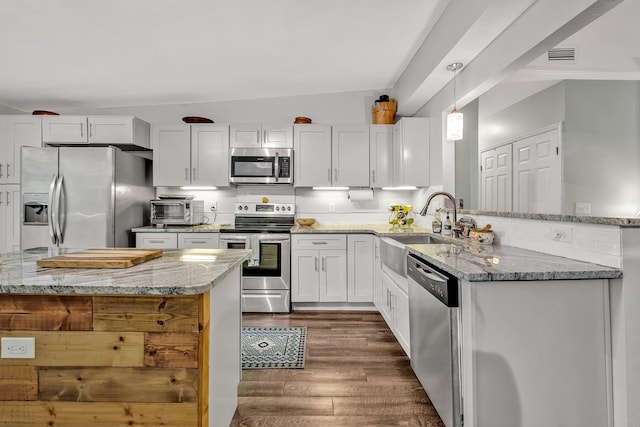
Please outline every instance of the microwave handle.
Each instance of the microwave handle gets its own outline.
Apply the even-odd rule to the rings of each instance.
[[[277,182],[279,178],[280,169],[279,162],[279,154],[277,151],[275,154],[275,181]]]

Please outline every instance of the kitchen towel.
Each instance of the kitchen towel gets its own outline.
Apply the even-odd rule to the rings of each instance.
[[[247,249],[251,251],[248,261],[248,267],[256,267],[259,265],[260,257],[260,246],[259,237],[256,233],[255,235],[251,235],[247,236],[245,245],[245,249]]]
[[[348,192],[348,196],[349,200],[353,202],[362,201],[369,201],[373,200],[373,190],[371,189],[358,189],[356,190],[351,190]]]

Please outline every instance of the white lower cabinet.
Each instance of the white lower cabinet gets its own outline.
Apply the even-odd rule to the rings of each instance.
[[[316,234],[310,235],[292,235],[291,266],[291,302],[347,302],[347,247],[345,235],[331,234],[324,235]]]
[[[374,237],[374,257],[373,274],[374,278],[373,289],[373,301],[376,308],[381,311],[383,299],[382,298],[383,291],[382,290],[382,275],[380,251],[380,240],[378,237]]]
[[[179,249],[201,248],[204,249],[214,249],[219,247],[219,233],[178,233],[177,243]]]
[[[215,249],[219,248],[219,235],[216,233],[191,233],[155,232],[143,233],[136,233],[136,247],[148,249],[188,249],[192,248]]]
[[[347,289],[348,293],[347,298],[347,302],[373,302],[374,284],[374,236],[369,234],[349,234],[347,237],[347,253],[348,258],[347,269],[348,274]]]
[[[410,354],[410,339],[409,316],[409,301],[407,289],[407,279],[397,275],[396,280],[400,281],[404,279],[404,288],[391,277],[386,271],[381,271],[381,291],[382,289],[380,312],[408,357]]]
[[[20,184],[11,184],[9,185],[0,185],[0,253],[20,251]]]

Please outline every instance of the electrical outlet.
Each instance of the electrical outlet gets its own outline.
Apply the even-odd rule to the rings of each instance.
[[[217,211],[217,203],[216,201],[212,201],[210,205],[210,209],[212,212]]]
[[[572,231],[573,231],[572,227],[566,226],[556,225],[558,226],[552,226],[551,232],[551,236],[552,240],[567,243],[572,243]]]
[[[335,212],[336,208],[335,206],[335,202],[330,202],[329,205],[329,212]]]
[[[35,337],[1,337],[1,358],[18,358],[31,359],[35,358]]]
[[[575,205],[575,214],[578,215],[590,215],[591,213],[591,203],[581,202],[576,202]]]

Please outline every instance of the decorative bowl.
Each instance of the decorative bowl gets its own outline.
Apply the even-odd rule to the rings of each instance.
[[[191,116],[187,116],[182,118],[182,120],[186,123],[190,124],[205,123],[214,123],[214,121],[208,118],[203,117]]]
[[[310,226],[314,224],[315,222],[315,218],[297,218],[296,220],[299,225],[304,226]]]
[[[493,243],[494,239],[494,233],[491,231],[483,231],[471,230],[469,236],[470,240],[477,243],[489,245]]]

